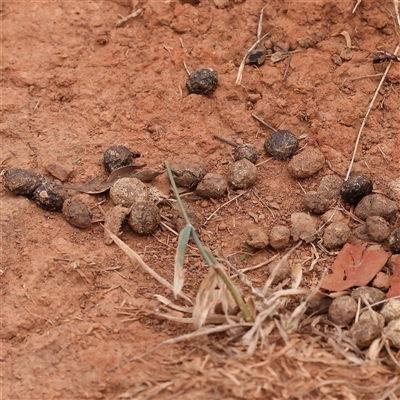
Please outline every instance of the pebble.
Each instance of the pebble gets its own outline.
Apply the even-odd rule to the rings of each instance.
[[[149,200],[149,193],[146,185],[136,178],[132,177],[126,177],[118,180],[110,189],[109,195],[111,199],[115,205],[121,205],[125,207],[130,207],[134,204],[141,201],[145,201]]]
[[[327,314],[330,306],[331,305],[333,300],[331,297],[325,296],[323,297],[313,298],[308,304],[308,306],[305,313],[307,315],[316,315]]]
[[[253,186],[257,179],[257,170],[256,166],[246,159],[242,159],[231,164],[229,172],[229,182],[233,189],[245,189]]]
[[[207,172],[207,167],[204,161],[199,157],[191,155],[188,159],[184,158],[173,161],[171,161],[170,166],[176,185],[182,187],[192,189],[196,187],[199,182],[203,179]]]
[[[340,211],[336,209],[330,209],[322,215],[321,214],[321,219],[324,223],[328,225],[334,222],[345,222],[346,220],[346,216]]]
[[[303,197],[303,203],[304,205],[311,213],[321,215],[319,214],[324,214],[329,208],[329,201],[325,194],[319,192],[314,191],[306,193]]]
[[[291,235],[294,241],[303,240],[307,243],[309,243],[316,239],[317,235],[318,223],[318,219],[306,213],[303,213],[293,213],[291,216],[291,220],[292,226],[291,231]]]
[[[285,160],[291,158],[297,151],[299,146],[299,142],[295,135],[294,135],[289,131],[285,130],[281,130],[273,133],[267,138],[264,144],[265,149],[269,155],[278,160]]]
[[[363,349],[367,348],[371,345],[373,341],[381,336],[382,332],[382,328],[376,324],[366,320],[359,320],[353,324],[350,330],[350,334],[356,344],[358,348]]]
[[[368,195],[372,192],[373,188],[373,184],[371,180],[367,177],[363,176],[356,176],[352,177],[343,183],[341,190],[341,195],[344,201],[350,204],[354,205],[358,203],[363,197]]]
[[[191,73],[186,83],[186,86],[189,92],[190,93],[206,95],[210,94],[215,91],[218,85],[218,72],[211,68],[201,68]]]
[[[396,349],[400,349],[400,319],[395,319],[388,323],[388,325],[384,328],[383,332],[386,338],[389,339],[390,343],[392,346],[398,348]]]
[[[49,164],[45,167],[48,172],[53,176],[58,179],[62,182],[64,182],[68,180],[73,170],[72,168],[64,165],[58,162],[54,162],[54,163]]]
[[[388,188],[388,197],[389,197],[397,203],[398,207],[400,207],[400,178],[397,178],[389,183]]]
[[[1,176],[2,174],[3,183],[4,187],[15,194],[30,197],[33,193],[37,187],[45,182],[45,178],[40,174],[31,171],[18,168],[10,168],[2,171]]]
[[[392,233],[389,237],[388,243],[389,241],[389,247],[392,253],[397,254],[399,254],[400,252],[400,228],[392,232]]]
[[[387,221],[383,218],[379,216],[370,216],[367,217],[365,226],[368,234],[371,239],[376,242],[381,242],[385,240],[389,237],[390,233],[390,227]]]
[[[223,196],[226,192],[228,187],[227,181],[219,174],[215,173],[207,173],[197,186],[195,192],[199,196],[207,198],[219,198]]]
[[[357,310],[357,303],[352,297],[348,296],[344,296],[336,298],[332,301],[330,308],[329,306],[328,316],[329,320],[338,325],[343,326],[350,325],[353,321],[355,317]]]
[[[343,184],[343,179],[335,175],[327,175],[322,178],[317,190],[319,193],[324,194],[326,198],[331,199],[336,198],[340,196],[340,192]]]
[[[300,153],[295,155],[289,163],[288,166],[289,173],[292,177],[296,179],[307,178],[312,176],[322,169],[325,163],[325,158],[319,149],[311,147],[307,147]]]
[[[248,231],[248,239],[246,240],[246,244],[255,249],[262,249],[268,246],[269,244],[269,240],[268,233],[264,231],[265,230],[259,228],[255,228]]]
[[[259,156],[257,149],[253,146],[249,144],[244,144],[236,147],[234,151],[234,157],[235,161],[238,161],[244,158],[245,158],[254,164],[256,164],[257,161]]]
[[[74,197],[70,197],[65,200],[63,206],[62,211],[65,218],[67,222],[76,227],[83,229],[90,227],[92,223],[92,214],[86,204],[80,200]]]
[[[147,235],[155,231],[160,223],[161,218],[159,209],[153,202],[147,201],[142,201],[135,204],[131,209],[131,211],[128,217],[128,223],[132,230],[137,233],[141,235]]]
[[[276,250],[282,250],[288,247],[290,240],[290,230],[288,227],[281,225],[276,225],[271,228],[269,238],[270,246]]]
[[[378,325],[381,329],[383,329],[385,325],[385,321],[384,317],[378,312],[368,310],[363,312],[360,316],[359,321],[364,321],[369,322],[369,323]]]
[[[283,260],[277,260],[268,265],[267,270],[268,275],[271,275],[276,266],[280,263],[280,265],[272,282],[272,284],[276,284],[291,276],[292,267],[286,259],[281,259]]]
[[[51,182],[45,182],[36,188],[33,193],[32,198],[38,206],[45,210],[50,211],[62,211],[63,205],[66,195],[62,188]]]
[[[394,299],[389,299],[387,303],[384,304],[380,312],[381,314],[385,319],[386,324],[393,320],[400,319],[400,299],[392,298]]]
[[[382,217],[387,220],[389,220],[395,216],[398,210],[398,208],[395,202],[382,195],[378,194],[371,194],[363,197],[354,210],[354,214],[361,219],[364,220],[371,216],[378,216]]]
[[[383,291],[387,291],[390,287],[390,276],[382,272],[379,272],[376,276],[372,282],[372,286]]]
[[[323,243],[326,248],[331,249],[337,248],[343,246],[349,239],[351,234],[351,230],[345,223],[341,222],[334,222],[326,227],[323,237]]]
[[[351,296],[354,300],[358,302],[360,299],[362,307],[366,305],[364,301],[364,299],[371,305],[381,301],[385,299],[386,296],[384,292],[376,288],[366,286],[362,286],[357,288],[352,291]]]

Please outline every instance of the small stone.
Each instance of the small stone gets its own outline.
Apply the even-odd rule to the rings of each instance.
[[[389,241],[388,239],[390,251],[395,254],[399,254],[400,252],[400,228],[392,232],[392,233],[389,237]]]
[[[103,164],[107,172],[111,172],[119,168],[130,165],[134,158],[140,157],[140,154],[136,154],[131,152],[126,146],[122,145],[116,145],[108,148],[105,152],[103,156]]]
[[[346,217],[342,212],[337,209],[333,209],[329,210],[321,216],[321,220],[326,224],[328,225],[334,222],[344,222],[346,221]]]
[[[323,237],[324,246],[330,249],[341,247],[349,240],[351,233],[350,229],[345,223],[341,222],[335,222],[326,227]]]
[[[316,239],[317,235],[318,225],[318,219],[306,213],[293,213],[291,216],[291,220],[292,226],[291,231],[291,235],[294,241],[303,240],[307,243],[309,243]]]
[[[18,168],[10,168],[2,171],[1,176],[2,174],[3,184],[5,188],[17,195],[22,195],[26,197],[31,197],[36,188],[40,185],[45,182],[45,178],[40,174],[30,171]]]
[[[62,211],[65,218],[67,222],[76,227],[83,229],[90,227],[92,223],[92,214],[86,204],[80,200],[76,198],[70,197],[64,201]]]
[[[385,319],[386,324],[393,320],[400,319],[400,299],[396,298],[393,298],[388,300],[388,302],[384,304],[380,312],[381,314]]]
[[[368,195],[372,192],[373,187],[373,183],[368,177],[364,176],[357,176],[351,178],[344,182],[341,191],[341,195],[344,201],[350,204],[355,205],[364,197]]]
[[[249,55],[246,61],[246,64],[254,65],[258,67],[262,66],[265,63],[267,51],[266,47],[263,45],[258,45]]]
[[[335,175],[327,175],[322,178],[317,190],[319,193],[323,193],[328,199],[331,199],[336,198],[340,196],[340,192],[344,181],[339,177]]]
[[[383,218],[379,216],[369,216],[366,220],[366,229],[369,236],[373,241],[377,242],[381,242],[385,240],[389,237],[390,233],[390,227],[387,221]]]
[[[149,198],[149,192],[147,186],[138,179],[131,177],[126,177],[118,180],[110,189],[109,195],[111,199],[115,205],[121,205],[125,207],[130,207],[140,201],[147,201]]]
[[[48,172],[53,176],[58,179],[62,182],[64,182],[68,180],[73,170],[72,168],[64,165],[58,162],[54,162],[54,163],[49,164],[45,167]]]
[[[372,284],[373,287],[383,291],[385,291],[389,290],[390,286],[390,276],[382,272],[379,272],[373,281]]]
[[[285,160],[291,158],[297,151],[299,146],[299,142],[295,135],[289,131],[285,130],[281,130],[271,134],[266,140],[264,144],[264,147],[268,154],[269,154],[274,158],[278,160]]]
[[[305,313],[307,315],[311,315],[315,316],[318,315],[327,314],[330,306],[331,306],[333,300],[332,298],[327,296],[322,296],[324,297],[313,298],[308,304],[308,306]]]
[[[346,48],[341,51],[340,56],[342,60],[347,61],[351,60],[353,56],[353,53],[351,49],[350,48]]]
[[[360,299],[362,307],[366,305],[365,301],[367,301],[369,305],[372,305],[381,301],[385,299],[386,296],[385,293],[380,290],[376,288],[366,286],[362,286],[357,288],[352,291],[351,296],[354,300],[358,302]]]
[[[277,284],[287,278],[291,276],[291,273],[292,269],[291,264],[286,260],[288,259],[283,259],[275,261],[268,265],[267,270],[269,277],[277,266],[277,270],[273,279],[272,284]]]
[[[387,220],[389,220],[395,216],[398,210],[396,203],[382,195],[378,194],[372,194],[362,198],[362,199],[355,208],[354,213],[355,215],[365,221],[367,217],[374,216],[378,216],[382,217]]]
[[[349,296],[343,296],[334,299],[329,309],[328,314],[328,318],[334,323],[341,326],[347,326],[351,324],[354,320],[357,310],[357,303],[354,299]]]
[[[215,7],[219,9],[228,8],[230,4],[229,0],[214,0],[214,3]]]
[[[187,88],[189,93],[200,94],[205,95],[210,94],[215,91],[215,90],[218,85],[218,72],[211,68],[201,68],[191,73],[186,83]]]
[[[256,164],[259,155],[258,152],[255,147],[249,144],[244,144],[236,147],[234,151],[234,157],[235,161],[238,161],[244,158],[248,160],[254,164]]]
[[[288,227],[281,225],[276,225],[271,228],[271,229],[269,237],[269,241],[272,248],[276,250],[282,250],[288,247],[290,240],[290,230]]]
[[[400,206],[400,178],[397,178],[389,183],[388,188],[388,197],[395,201],[397,204],[399,208]]]
[[[384,328],[383,332],[386,338],[389,339],[390,344],[398,349],[400,349],[400,319],[396,319],[388,323],[388,325]]]
[[[195,192],[199,196],[207,198],[218,198],[222,197],[226,193],[228,186],[227,182],[220,174],[214,173],[207,173],[197,186]]]
[[[254,185],[257,179],[257,169],[255,165],[246,159],[242,159],[231,164],[229,174],[229,182],[233,189],[245,189],[250,187]]]
[[[311,213],[316,214],[322,214],[326,212],[328,210],[329,206],[329,201],[325,194],[323,193],[313,191],[306,193],[303,197],[303,203],[304,205]]]
[[[107,212],[105,218],[105,227],[112,233],[118,237],[120,237],[122,233],[121,230],[122,223],[130,212],[130,208],[117,205]],[[104,233],[104,240],[105,244],[109,245],[113,243],[113,240],[105,230]]]
[[[379,326],[369,321],[362,321],[360,320],[353,324],[350,330],[350,334],[357,346],[361,349],[367,348],[371,345],[373,341],[381,336],[382,332],[382,328]]]
[[[160,211],[158,207],[153,203],[149,201],[142,201],[135,204],[131,209],[131,211],[128,217],[128,223],[132,230],[137,233],[141,235],[147,235],[154,232],[157,228],[161,220],[160,215]]]
[[[375,311],[372,311],[368,310],[363,312],[360,316],[359,321],[365,321],[371,324],[374,324],[378,326],[382,329],[384,328],[385,324],[385,320],[383,316],[379,313]]]
[[[32,198],[38,206],[45,210],[50,211],[62,211],[64,201],[66,197],[66,193],[60,187],[53,183],[49,182],[45,182],[36,188],[33,194]]]
[[[312,176],[322,169],[325,163],[325,158],[319,149],[311,147],[307,147],[300,153],[295,155],[289,163],[288,166],[289,173],[294,179],[308,178]]]
[[[207,173],[207,168],[205,163],[200,157],[196,156],[190,156],[190,158],[182,158],[171,162],[170,166],[176,185],[185,188],[194,189]]]
[[[246,240],[246,244],[255,249],[262,249],[268,246],[269,244],[269,239],[268,235],[264,230],[257,228],[248,231],[248,239]]]

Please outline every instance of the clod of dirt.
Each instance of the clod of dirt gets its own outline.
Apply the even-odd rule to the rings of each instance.
[[[66,195],[64,191],[60,187],[53,183],[49,182],[45,182],[36,188],[33,194],[32,198],[36,203],[40,207],[48,211],[62,211],[63,205]]]
[[[325,194],[319,192],[314,191],[306,193],[303,197],[303,203],[304,205],[311,213],[320,215],[321,214],[325,213],[329,208],[329,201]]]
[[[281,225],[276,225],[271,228],[271,229],[269,237],[270,244],[273,249],[278,250],[282,250],[288,247],[290,240],[290,230],[288,227]]]
[[[357,310],[357,303],[354,299],[349,296],[343,296],[334,299],[329,309],[328,314],[328,318],[334,323],[341,326],[347,326],[351,324],[354,320]]]
[[[251,52],[246,61],[247,64],[254,65],[258,67],[262,66],[265,63],[267,51],[266,47],[263,45],[259,45]]]
[[[380,312],[381,314],[385,319],[387,325],[390,321],[400,319],[400,299],[396,298],[391,298],[388,302],[384,304]]]
[[[278,160],[286,160],[292,157],[299,148],[299,142],[295,135],[289,131],[285,130],[281,130],[271,134],[266,140],[264,144],[264,147],[268,154],[269,154],[274,158]]]
[[[378,312],[372,310],[367,310],[360,315],[359,321],[364,321],[369,322],[369,323],[378,325],[382,330],[385,325],[385,320],[383,316]]]
[[[291,220],[292,226],[291,231],[291,235],[294,241],[303,240],[307,243],[309,243],[316,239],[317,235],[318,223],[318,219],[306,213],[303,213],[293,213],[291,216]]]
[[[130,165],[132,163],[133,159],[138,157],[141,155],[132,153],[126,146],[122,145],[117,145],[109,147],[104,153],[103,158],[103,164],[107,172],[111,172],[119,168]]]
[[[346,218],[346,216],[340,211],[336,209],[332,209],[330,210],[329,210],[321,216],[321,220],[328,225],[334,222],[345,222]]]
[[[396,229],[389,237],[389,241],[388,239],[390,251],[395,254],[399,254],[400,252],[400,228],[398,229]]]
[[[398,348],[396,349],[400,349],[400,319],[397,319],[392,321],[384,328],[383,332],[385,336],[389,341],[392,346]]]
[[[171,162],[170,165],[171,171],[177,186],[192,189],[196,187],[197,185],[206,174],[207,172],[207,168],[203,160],[196,156],[191,156],[188,159],[184,158]]]
[[[389,197],[397,203],[400,208],[400,178],[397,178],[389,183],[388,188],[388,197]]]
[[[302,152],[294,156],[288,165],[288,169],[291,176],[296,179],[306,178],[310,177],[315,174],[322,169],[325,163],[325,158],[319,149],[311,147],[306,147]]]
[[[365,226],[368,234],[371,239],[376,242],[381,242],[385,240],[389,237],[390,233],[390,227],[387,221],[383,218],[379,216],[369,216],[366,220]]]
[[[110,189],[110,193],[109,194],[111,199],[115,205],[119,204],[125,207],[130,207],[140,201],[147,201],[149,198],[149,194],[147,186],[140,181],[139,179],[131,177],[120,178]]]
[[[182,200],[187,214],[192,225],[196,230],[199,230],[201,224],[201,220],[197,214],[194,206],[189,202]],[[178,205],[174,203],[171,210],[172,212],[172,219],[175,226],[177,232],[179,232],[186,226],[186,222],[182,215],[181,211]]]
[[[200,94],[204,95],[209,94],[215,91],[215,90],[218,85],[218,72],[211,68],[201,68],[191,73],[186,83],[187,88],[189,93]]]
[[[371,287],[367,286],[363,286],[357,288],[352,291],[351,296],[354,300],[358,302],[360,299],[362,307],[366,305],[365,301],[366,303],[367,301],[369,305],[372,305],[381,301],[385,299],[386,296],[384,292],[376,288]]]
[[[242,144],[244,145],[239,145],[235,148],[234,153],[234,157],[235,161],[238,161],[245,158],[254,164],[256,164],[259,155],[257,149],[253,146],[249,144]]]
[[[283,259],[275,261],[268,265],[267,270],[268,275],[270,276],[275,268],[275,267],[279,266],[278,267],[276,274],[272,282],[272,284],[277,284],[282,281],[291,276],[291,273],[292,269],[291,264],[286,260],[288,259]]]
[[[17,195],[22,195],[26,197],[31,197],[36,188],[41,184],[45,182],[45,178],[41,174],[26,170],[18,168],[10,168],[2,171],[3,184],[5,188]]]
[[[372,192],[373,187],[373,183],[368,177],[364,176],[357,176],[351,178],[344,182],[340,193],[344,201],[350,204],[354,205],[359,203],[362,198],[368,195]]]
[[[375,324],[365,320],[363,321],[359,320],[353,324],[350,330],[350,334],[356,344],[358,348],[363,349],[367,348],[371,345],[373,341],[381,336],[382,332],[382,328]]]
[[[62,210],[64,216],[67,222],[76,227],[83,229],[90,227],[92,223],[92,214],[86,204],[77,198],[71,197],[72,198],[67,198],[64,202]]]
[[[127,216],[131,212],[130,208],[121,205],[117,205],[111,209],[106,213],[105,220],[105,227],[115,235],[119,238],[121,235],[121,227],[123,222]],[[104,240],[105,244],[109,245],[113,243],[112,239],[106,231],[104,231]]]
[[[220,174],[214,173],[207,173],[197,186],[195,192],[198,195],[207,198],[219,198],[223,196],[226,192],[228,187],[228,183]]]
[[[317,190],[319,193],[323,193],[328,199],[332,199],[340,196],[340,192],[344,181],[339,177],[335,175],[327,175],[322,178]]]
[[[376,276],[372,282],[372,285],[373,287],[383,291],[387,291],[390,287],[391,286],[390,281],[390,276],[382,272],[379,272]]]
[[[54,163],[49,164],[45,167],[48,172],[53,176],[58,179],[62,182],[64,182],[68,180],[73,170],[70,166],[66,166],[58,162],[54,162]]]
[[[269,238],[267,232],[266,233],[263,229],[257,228],[248,231],[248,237],[246,241],[246,244],[251,247],[255,249],[262,249],[268,246],[269,242]]]
[[[387,220],[389,220],[395,216],[398,210],[398,208],[395,202],[382,195],[378,194],[372,194],[362,198],[362,199],[355,208],[354,213],[355,215],[365,221],[367,217],[374,216],[378,216],[382,217]]]
[[[146,235],[154,232],[157,228],[160,222],[160,211],[158,207],[153,203],[149,201],[142,201],[135,204],[131,209],[131,211],[128,217],[128,223],[132,230],[137,233],[141,235]]]
[[[331,297],[325,296],[324,297],[314,298],[310,301],[307,308],[305,312],[306,315],[318,315],[327,314],[330,306],[331,306],[333,300]]]
[[[229,176],[228,180],[231,186],[235,189],[245,189],[253,186],[257,179],[257,169],[255,165],[246,159],[242,159],[231,164],[229,172]]]
[[[332,249],[336,248],[341,247],[349,240],[351,234],[351,230],[345,223],[341,222],[335,222],[326,227],[323,237],[323,241],[325,248]]]

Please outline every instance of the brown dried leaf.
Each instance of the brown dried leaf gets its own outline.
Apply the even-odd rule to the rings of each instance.
[[[346,244],[340,252],[331,267],[333,274],[324,277],[320,288],[332,291],[338,291],[345,290],[354,286],[364,286],[368,284],[385,265],[391,253],[383,251],[382,249],[368,249],[350,244]]]

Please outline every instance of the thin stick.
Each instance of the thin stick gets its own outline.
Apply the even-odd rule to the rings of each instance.
[[[349,166],[345,180],[346,181],[347,181],[350,175],[351,171],[355,158],[361,136],[361,134],[366,123],[368,117],[373,105],[386,77],[388,72],[391,68],[392,62],[390,62],[387,67],[377,88],[368,108],[367,112],[364,118],[358,134],[357,137],[354,149],[352,158]],[[396,55],[400,47],[400,45],[398,45],[395,50],[393,54]]]
[[[243,72],[246,60],[252,51],[256,48],[258,44],[268,36],[268,33],[267,33],[256,41],[250,48],[245,55],[240,65],[238,72],[237,78],[235,84],[235,85],[239,85],[241,82]]]
[[[186,71],[189,76],[190,76],[190,72],[184,60],[183,63],[183,64]]]
[[[357,0],[357,2],[354,8],[353,9],[352,13],[354,13],[361,2],[361,0]]]
[[[125,17],[117,21],[115,25],[117,27],[122,27],[125,23],[131,19],[136,17],[141,13],[143,9],[141,8],[139,9]]]
[[[397,22],[400,27],[400,23],[399,6],[399,0],[394,0],[394,5],[395,13],[397,17]]]
[[[255,119],[270,129],[275,133],[279,131],[275,129],[275,128],[268,124],[259,117],[253,113],[254,114],[251,114],[254,119]]]
[[[237,147],[239,146],[235,143],[229,140],[218,135],[215,135],[214,133],[213,137],[219,140],[236,148]]]
[[[257,32],[257,39],[260,39],[262,30],[262,25],[263,15],[264,9],[268,6],[266,5],[261,9],[260,13],[259,22]],[[393,0],[395,1],[397,0]]]
[[[287,64],[285,70],[283,78],[283,80],[285,80],[289,69],[290,63],[292,58],[292,54],[290,54],[288,58]]]
[[[235,200],[240,197],[247,193],[247,191],[245,192],[240,194],[234,197],[230,200],[227,202],[223,204],[219,207],[208,217],[204,223],[205,226],[209,220],[221,209]]]

